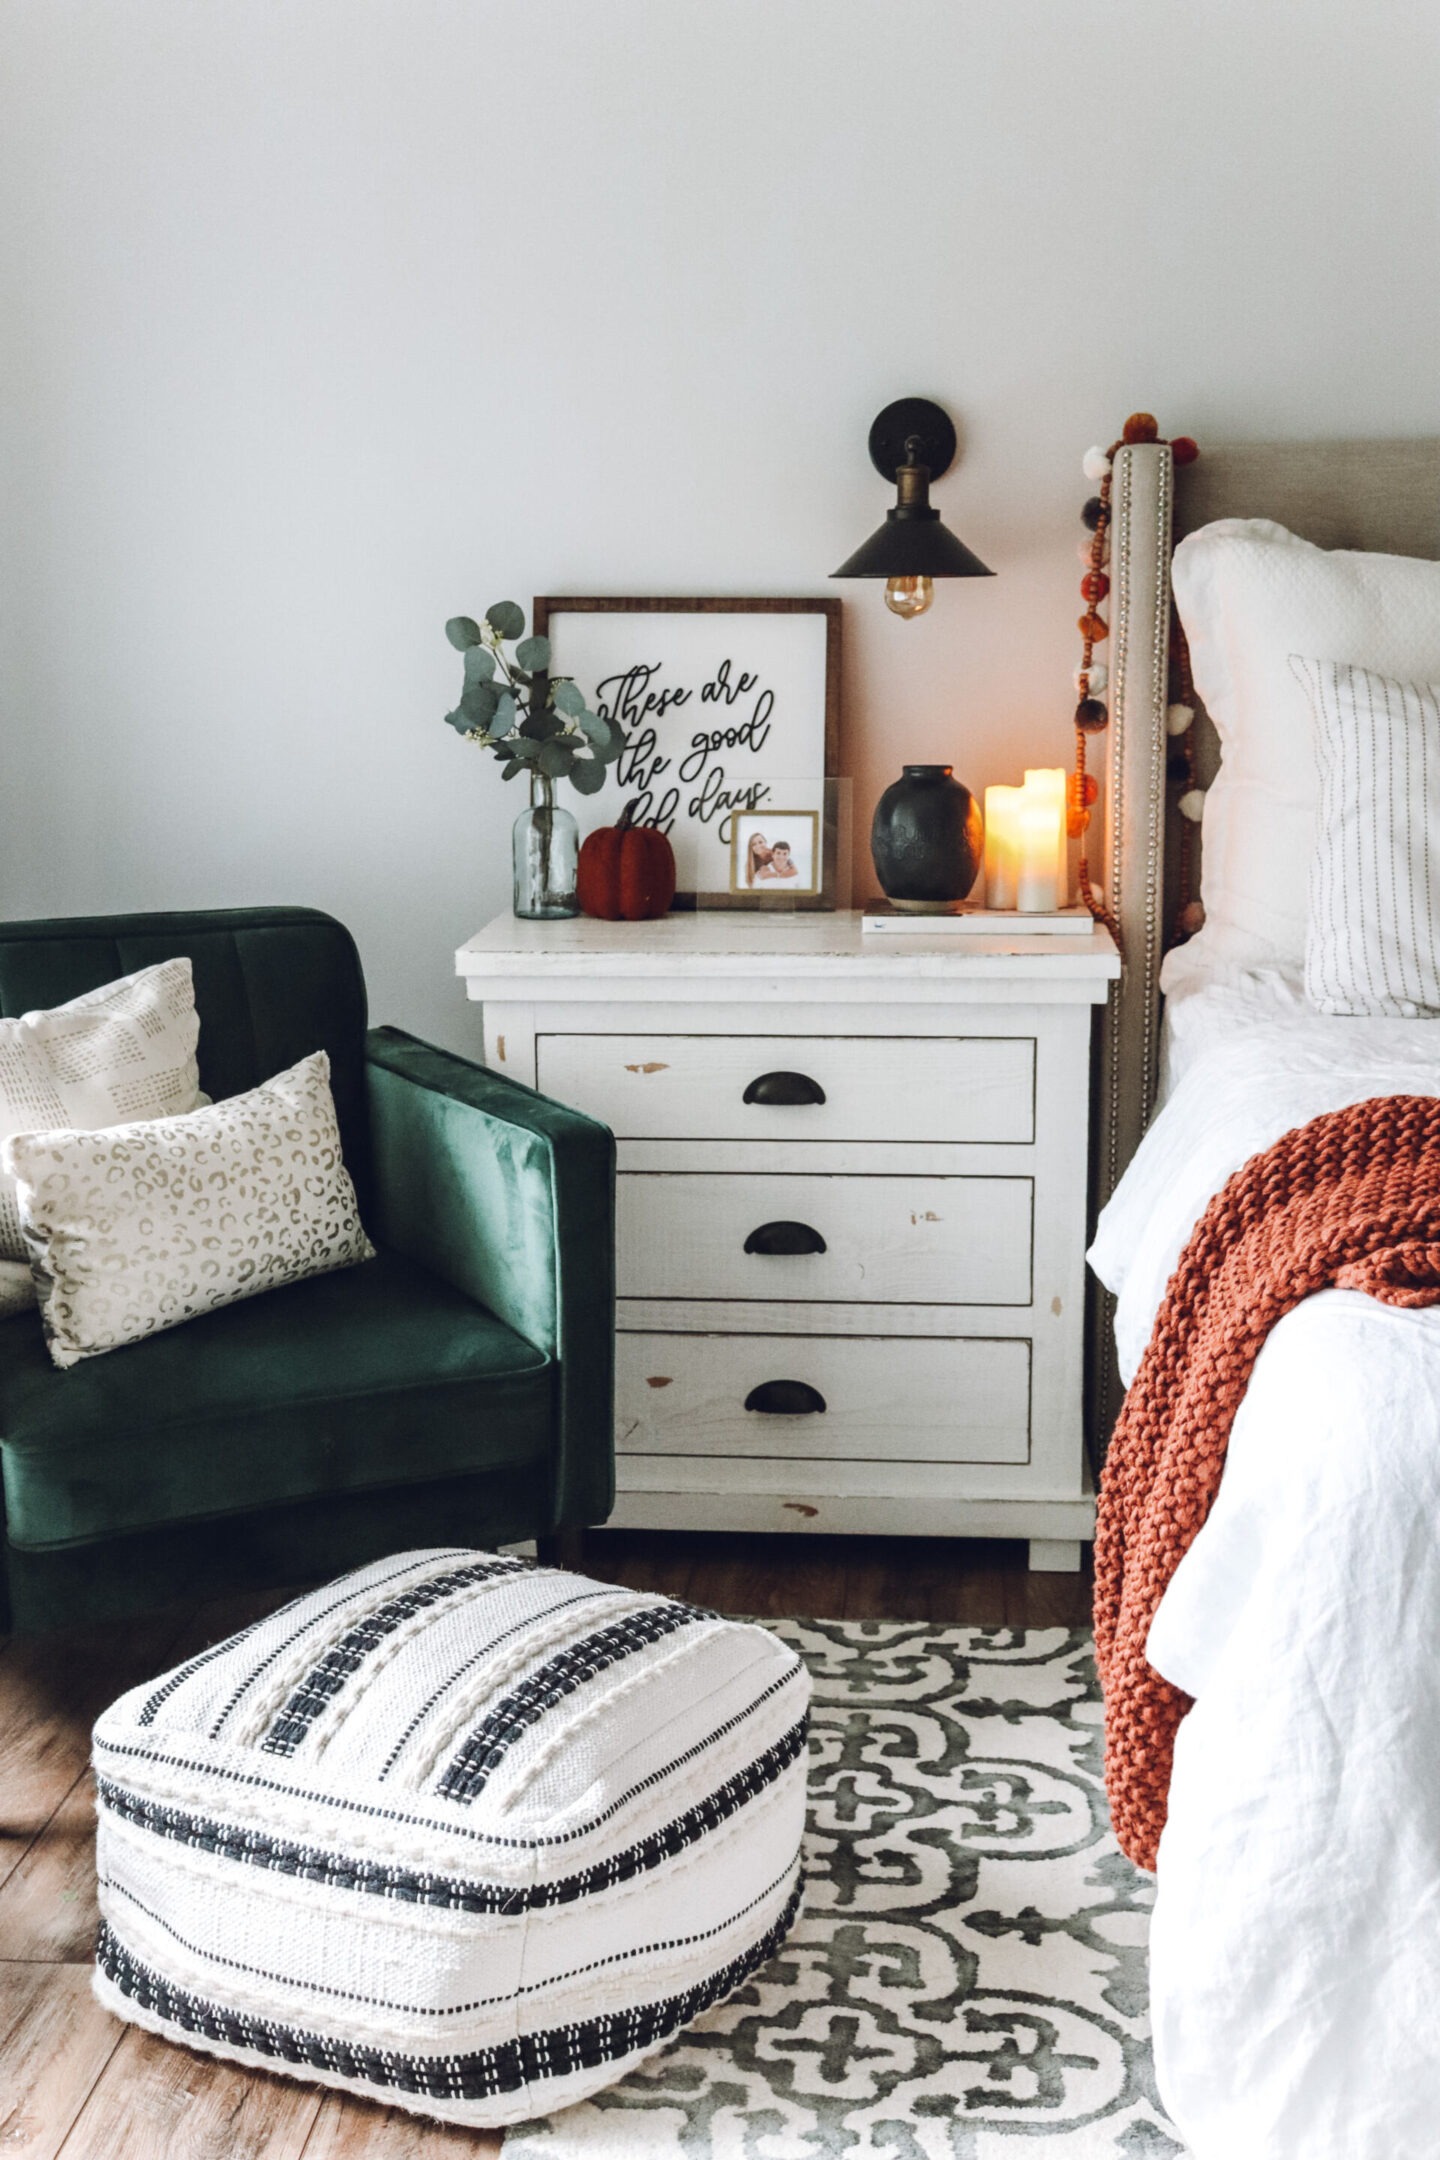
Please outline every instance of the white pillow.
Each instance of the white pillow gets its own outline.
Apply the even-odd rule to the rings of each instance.
[[[373,1257],[342,1155],[326,1055],[322,1050],[252,1091],[179,1117],[143,1121],[89,1133],[65,1130],[19,1134],[2,1143],[0,1155],[18,1184],[22,1222],[51,1356],[62,1368],[270,1289]]]
[[[1320,1010],[1334,1015],[1440,1016],[1440,686],[1398,682],[1368,670],[1295,656],[1291,666],[1308,694],[1316,726],[1321,798],[1310,884],[1305,977],[1307,998]]]
[[[0,1020],[0,1144],[12,1134],[55,1126],[92,1131],[124,1120],[187,1113],[200,1102],[196,1053],[199,1027],[189,958],[173,958],[88,992],[58,1008]],[[13,1180],[0,1170],[0,1261],[22,1262],[26,1258]]]
[[[1205,803],[1202,861],[1203,930],[1168,957],[1162,981],[1169,992],[1258,966],[1301,966],[1305,949],[1308,883],[1321,793],[1310,704],[1288,665],[1291,654],[1323,654],[1401,680],[1440,680],[1440,564],[1418,559],[1316,548],[1269,521],[1228,520],[1209,525],[1179,543],[1174,556],[1174,596],[1189,643],[1196,688],[1219,732],[1223,760]]]

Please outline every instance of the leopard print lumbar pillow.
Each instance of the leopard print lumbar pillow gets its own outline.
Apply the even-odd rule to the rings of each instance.
[[[97,1129],[125,1120],[187,1113],[208,1100],[199,1090],[196,1054],[199,1028],[189,958],[176,957],[89,991],[58,1008],[0,1020],[0,1138],[39,1128]],[[0,1172],[0,1262],[24,1263],[26,1256],[13,1180]],[[33,1293],[9,1272],[0,1288],[0,1313],[33,1302]]]
[[[224,1305],[374,1256],[343,1159],[325,1052],[317,1052],[254,1090],[190,1113],[84,1132],[66,1129],[18,1134],[0,1144],[0,1158],[17,1182],[22,1226],[51,1355],[62,1368],[174,1326]]]

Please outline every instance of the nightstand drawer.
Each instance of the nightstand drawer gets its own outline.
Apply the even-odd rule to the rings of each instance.
[[[1030,1144],[1035,1136],[1035,1042],[1030,1036],[937,1037],[541,1034],[536,1041],[537,1087],[607,1123],[620,1139],[868,1140]]]
[[[766,1337],[622,1333],[617,1340],[617,1451],[626,1454],[899,1462],[1026,1463],[1030,1445],[1030,1344],[1026,1339]]]
[[[960,1176],[935,1177],[707,1174],[679,1172],[623,1172],[617,1185],[619,1293],[624,1297],[649,1298],[1026,1306],[1032,1295],[1033,1181],[1028,1177]]]

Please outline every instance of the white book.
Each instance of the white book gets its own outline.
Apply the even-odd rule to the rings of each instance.
[[[873,934],[962,935],[993,935],[1013,938],[1041,935],[1087,936],[1093,932],[1093,920],[1083,904],[1040,914],[1010,910],[990,910],[972,902],[959,902],[941,912],[919,912],[894,907],[892,903],[876,900],[867,905],[862,917],[862,933]]]

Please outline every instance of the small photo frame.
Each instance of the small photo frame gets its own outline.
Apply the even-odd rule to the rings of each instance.
[[[819,813],[814,810],[788,810],[767,807],[763,810],[735,813],[732,818],[730,892],[738,896],[772,898],[813,896],[821,890],[821,846]]]

